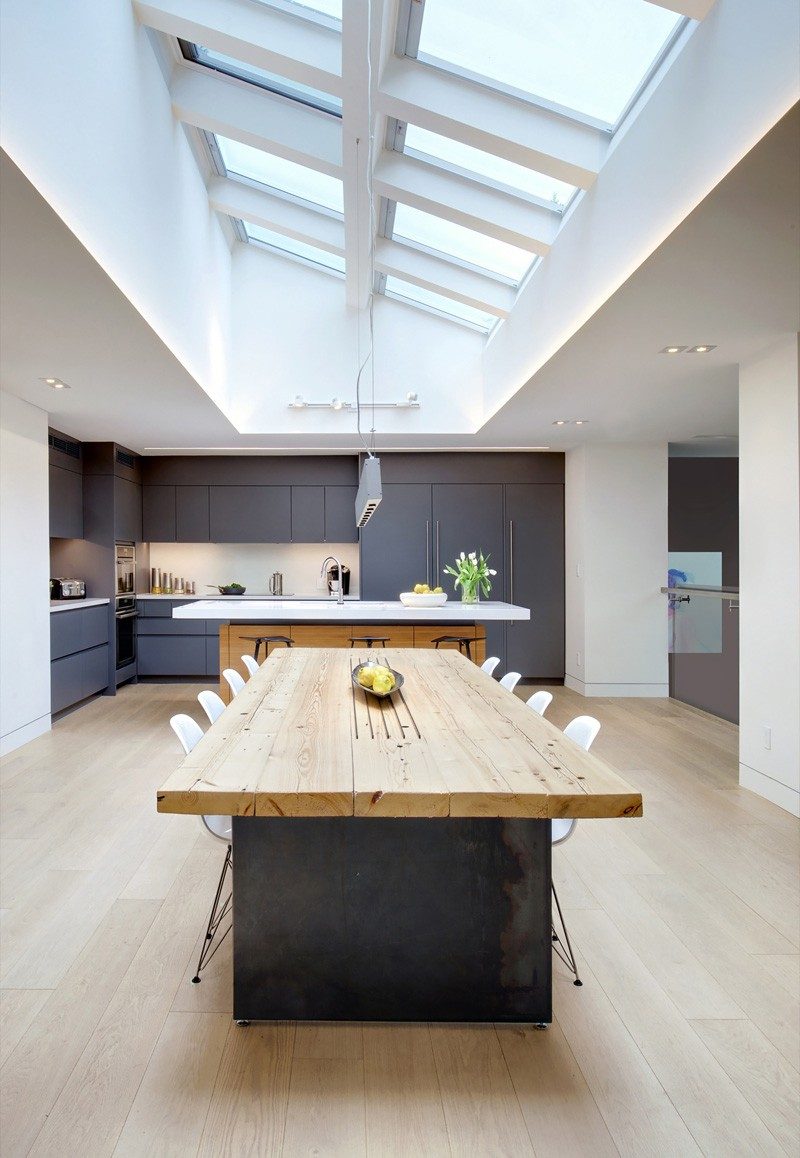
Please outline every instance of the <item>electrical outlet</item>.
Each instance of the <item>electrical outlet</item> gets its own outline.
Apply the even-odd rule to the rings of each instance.
[[[576,573],[576,577],[581,578],[582,576],[582,566],[580,562],[577,562],[575,570]]]
[[[579,650],[576,654],[576,663],[578,668],[582,667],[582,654]]]
[[[771,738],[772,740],[771,731],[771,727],[764,725],[762,728],[762,738],[763,748],[766,750],[771,750]]]

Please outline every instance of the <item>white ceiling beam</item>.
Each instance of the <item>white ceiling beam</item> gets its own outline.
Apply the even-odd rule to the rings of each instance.
[[[265,4],[254,4],[249,0],[134,0],[134,9],[140,22],[163,33],[190,41],[248,64],[341,97],[341,38],[336,31],[312,21],[302,21]]]
[[[501,318],[508,317],[517,295],[511,287],[475,272],[429,254],[384,238],[377,238],[375,253],[375,266],[378,272],[399,278]]]
[[[340,256],[345,256],[345,238],[344,225],[341,220],[244,183],[223,177],[213,177],[208,185],[209,203],[216,211],[253,223]]]
[[[172,109],[179,120],[280,156],[336,177],[341,177],[341,126],[337,119],[303,105],[210,72],[206,75],[194,69],[177,68],[171,86]]]
[[[582,121],[506,95],[410,58],[393,57],[385,68],[378,94],[379,109],[387,115],[446,136],[582,188],[591,188],[607,152],[611,134]]]
[[[369,194],[370,134],[374,136],[376,112],[374,98],[378,68],[383,0],[350,0],[343,5],[342,26],[343,116],[342,135],[345,242],[345,284],[347,305],[360,310],[367,305],[372,288],[370,265],[370,248],[374,231]],[[370,94],[370,59],[372,64],[372,98]]]
[[[482,183],[397,152],[383,151],[376,167],[373,185],[377,194],[404,203],[534,253],[543,255],[548,252],[561,222],[559,214],[527,200],[492,188]]]
[[[651,4],[699,21],[703,20],[709,13],[717,0],[647,0]]]

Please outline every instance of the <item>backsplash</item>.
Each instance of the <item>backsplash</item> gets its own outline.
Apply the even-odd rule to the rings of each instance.
[[[215,594],[206,584],[224,585],[235,581],[245,586],[249,595],[269,594],[269,578],[275,570],[283,573],[283,594],[310,595],[324,594],[326,589],[319,575],[323,560],[329,554],[336,556],[351,572],[350,595],[359,595],[359,550],[357,544],[224,544],[150,543],[150,567],[156,567],[195,582],[198,597],[211,598]]]

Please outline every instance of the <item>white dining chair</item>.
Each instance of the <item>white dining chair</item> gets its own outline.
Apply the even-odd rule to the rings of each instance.
[[[221,697],[215,692],[211,690],[202,690],[198,695],[198,700],[212,725],[220,716],[225,709],[225,704]]]
[[[527,701],[527,705],[543,717],[554,696],[546,690],[540,690],[532,695]]]
[[[245,680],[235,669],[225,668],[222,674],[229,686],[233,697],[239,694],[245,687]]]
[[[575,976],[574,986],[582,986],[573,949],[569,937],[555,886],[551,881],[552,892],[563,936],[563,941],[557,932],[554,917],[552,923],[552,939],[554,951]],[[599,721],[587,714],[574,718],[564,729],[564,734],[588,752],[601,727]],[[577,825],[577,819],[556,818],[551,820],[551,843],[553,847],[563,843],[573,835]]]
[[[260,665],[251,655],[242,655],[241,659],[248,671],[250,676],[251,677],[256,674],[259,670]]]
[[[201,950],[195,975],[191,982],[200,983],[200,973],[231,930],[232,920],[211,949],[221,923],[231,914],[233,889],[229,889],[225,901],[220,904],[228,872],[232,872],[232,817],[208,814],[199,817],[204,830],[228,844]],[[187,714],[177,714],[171,718],[170,723],[187,755],[191,752],[203,735],[203,729]]]
[[[500,662],[500,658],[495,656],[487,658],[481,666],[481,670],[490,676],[492,676]]]
[[[521,678],[521,673],[512,671],[505,674],[499,681],[500,685],[507,690],[513,693],[514,689]]]

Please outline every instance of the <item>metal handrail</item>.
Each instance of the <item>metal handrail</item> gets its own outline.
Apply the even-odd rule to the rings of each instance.
[[[660,591],[670,597],[677,602],[689,602],[692,596],[717,598],[728,601],[730,605],[739,604],[740,599],[739,588],[735,587],[716,587],[696,585],[682,585],[674,587],[661,587]]]

